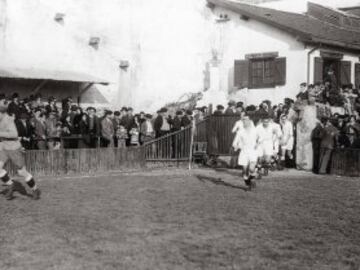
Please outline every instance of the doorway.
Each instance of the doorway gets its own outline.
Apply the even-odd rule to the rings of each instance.
[[[330,82],[331,86],[335,88],[341,87],[340,86],[341,76],[340,74],[341,62],[339,59],[331,58],[323,58],[323,74],[324,82]]]

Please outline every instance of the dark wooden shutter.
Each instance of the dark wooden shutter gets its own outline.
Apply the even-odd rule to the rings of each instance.
[[[351,84],[351,62],[349,61],[341,61],[340,66],[340,81],[341,85],[346,85]]]
[[[360,88],[360,63],[356,63],[355,66],[355,86],[356,88]]]
[[[274,68],[275,68],[274,73],[275,85],[285,85],[286,83],[286,58],[284,57],[282,58],[276,58]]]
[[[248,87],[249,83],[249,61],[247,60],[235,60],[234,67],[234,86],[238,88],[244,88]]]
[[[323,83],[323,59],[319,57],[316,57],[314,60],[314,83]]]

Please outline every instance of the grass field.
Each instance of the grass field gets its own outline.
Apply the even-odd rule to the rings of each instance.
[[[217,269],[360,269],[360,180],[356,179],[315,176],[297,171],[276,173],[258,182],[258,189],[253,192],[245,192],[237,172],[229,171],[195,170],[191,173],[175,169],[174,171],[125,174],[119,176],[49,180],[39,181],[43,191],[43,199],[37,202],[18,194],[15,200],[9,202],[0,197],[0,269],[67,269],[71,270],[82,269]]]

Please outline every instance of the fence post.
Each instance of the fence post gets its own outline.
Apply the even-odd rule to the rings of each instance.
[[[189,170],[193,169],[192,168],[192,160],[193,150],[194,140],[195,128],[196,128],[195,124],[195,120],[193,118],[192,123],[190,127],[190,149],[189,154],[190,152],[189,157]]]

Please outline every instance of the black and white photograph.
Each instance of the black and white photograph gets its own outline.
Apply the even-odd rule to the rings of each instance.
[[[0,270],[360,270],[360,0],[31,0],[0,0]]]

